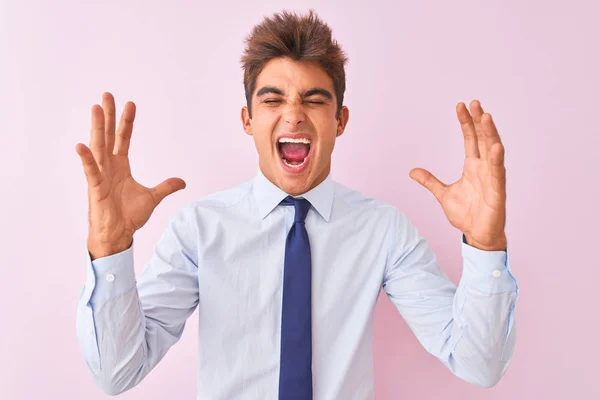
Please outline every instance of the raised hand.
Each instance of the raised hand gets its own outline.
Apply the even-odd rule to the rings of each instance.
[[[463,132],[466,155],[461,179],[449,185],[443,183],[425,169],[415,168],[410,171],[410,177],[432,192],[441,205],[446,216],[452,225],[464,233],[468,244],[483,250],[506,250],[507,240],[505,233],[506,209],[506,172],[504,164],[504,148],[491,115],[483,111],[479,101],[475,100],[470,103],[470,114],[463,102],[457,105],[456,111]]]
[[[117,253],[126,249],[131,245],[134,232],[142,227],[148,220],[156,206],[168,195],[185,188],[185,182],[179,178],[169,178],[153,188],[148,188],[135,181],[131,174],[128,154],[136,109],[134,102],[126,102],[118,127],[115,132],[115,104],[113,96],[109,93],[104,93],[102,97],[102,107],[95,104],[92,108],[92,123],[90,148],[79,142],[74,148],[81,159],[88,185],[89,219],[88,249],[93,259]]]

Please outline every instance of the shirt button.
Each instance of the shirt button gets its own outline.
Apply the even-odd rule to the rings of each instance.
[[[115,277],[113,274],[107,274],[106,279],[109,283],[110,282],[114,281]]]
[[[494,270],[492,273],[492,275],[496,278],[500,277],[501,273],[501,271],[499,270]]]

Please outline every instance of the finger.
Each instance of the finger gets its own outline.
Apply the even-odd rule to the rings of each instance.
[[[471,114],[473,118],[477,139],[477,144],[480,158],[487,160],[488,156],[488,151],[486,145],[485,139],[485,135],[481,123],[481,118],[484,112],[479,101],[474,99],[470,104],[470,108]]]
[[[491,173],[492,188],[497,192],[501,194],[505,194],[506,190],[506,169],[504,164],[505,152],[504,147],[501,142],[497,142],[492,145],[490,151]]]
[[[92,125],[90,141],[90,149],[99,168],[102,168],[105,161],[106,155],[105,132],[105,124],[103,110],[99,105],[95,104],[92,108]]]
[[[101,184],[102,180],[102,176],[99,168],[92,152],[88,147],[83,144],[78,143],[75,148],[76,151],[80,158],[82,162],[84,171],[88,185],[91,188],[95,187]]]
[[[466,105],[462,102],[457,104],[456,110],[459,121],[461,125],[461,129],[463,133],[464,141],[465,153],[466,157],[470,157],[479,158],[479,151],[477,145],[477,138],[473,120],[467,109]]]
[[[182,179],[178,178],[169,178],[161,183],[150,190],[157,204],[161,202],[167,196],[186,187],[186,183]]]
[[[409,174],[411,178],[419,183],[431,192],[434,193],[433,194],[440,203],[446,191],[447,186],[440,181],[432,174],[428,171],[424,169],[420,168],[416,168],[411,170]]]
[[[489,152],[494,144],[500,142],[501,144],[501,140],[496,126],[490,113],[484,113],[481,120],[486,139],[486,147]]]
[[[125,104],[123,112],[116,132],[115,145],[113,152],[116,155],[123,155],[127,156],[128,154],[136,110],[135,104],[130,101]]]
[[[105,125],[105,140],[106,144],[107,154],[112,154],[114,149],[115,137],[115,103],[114,98],[111,93],[105,92],[102,96],[102,107],[104,111]]]

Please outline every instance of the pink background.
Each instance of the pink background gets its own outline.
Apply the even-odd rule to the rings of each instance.
[[[147,2],[0,1],[0,90],[1,258],[0,399],[106,399],[89,377],[75,337],[76,304],[83,284],[87,220],[86,184],[74,144],[89,142],[90,108],[108,90],[116,96],[119,113],[128,99],[139,106],[130,155],[135,179],[150,187],[173,175],[185,178],[189,188],[166,199],[136,237],[136,271],[140,271],[171,216],[186,203],[253,178],[258,160],[251,138],[243,133],[238,113],[244,102],[240,61],[244,37],[262,17],[285,8],[302,12],[313,6],[348,52],[346,104],[350,107],[350,122],[333,155],[333,178],[364,193],[392,203],[408,215],[433,247],[443,268],[456,283],[461,274],[460,233],[449,224],[434,197],[407,176],[411,167],[426,167],[448,184],[459,178],[464,155],[462,135],[454,111],[455,103],[478,98],[495,119],[505,146],[508,178],[508,235],[512,264],[522,286],[517,308],[518,334],[516,353],[504,379],[494,389],[482,390],[459,380],[422,349],[388,299],[382,295],[374,316],[376,399],[599,399],[598,305],[600,168],[598,164],[600,72],[600,7],[597,1],[488,1],[386,2],[370,0],[367,8],[348,2],[291,1],[179,2],[169,5]],[[196,313],[189,320],[183,338],[139,386],[120,397],[124,399],[195,399],[196,386]]]

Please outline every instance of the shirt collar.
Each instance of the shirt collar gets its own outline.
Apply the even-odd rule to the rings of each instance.
[[[261,219],[264,219],[288,194],[267,179],[259,168],[257,173],[253,181],[253,193],[256,199]],[[325,180],[315,187],[304,194],[295,197],[302,197],[308,200],[320,215],[328,222],[330,218],[333,201],[334,189],[334,183],[331,178],[331,173],[329,173]]]

